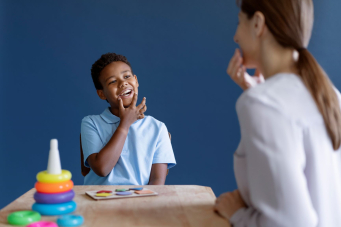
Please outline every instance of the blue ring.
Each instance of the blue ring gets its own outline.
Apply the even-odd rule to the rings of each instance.
[[[80,215],[63,215],[58,218],[57,221],[58,226],[65,227],[70,227],[82,225],[84,221],[83,217]]]
[[[46,204],[50,204],[65,203],[70,201],[74,198],[75,194],[73,190],[71,190],[66,192],[60,193],[41,193],[37,192],[34,194],[34,198],[37,203]]]
[[[34,203],[32,206],[32,210],[39,212],[42,215],[50,215],[50,216],[67,214],[72,212],[75,210],[76,210],[77,205],[76,204],[73,200],[69,202],[57,204],[48,204]]]

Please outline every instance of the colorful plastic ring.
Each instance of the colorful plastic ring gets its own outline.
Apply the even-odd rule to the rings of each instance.
[[[68,191],[72,189],[73,187],[73,181],[69,180],[67,181],[56,183],[46,183],[36,182],[35,187],[38,192],[43,193],[60,193]]]
[[[58,226],[55,222],[45,221],[38,221],[40,222],[35,222],[31,224],[26,226],[27,227],[58,227]]]
[[[73,190],[71,190],[66,192],[60,193],[53,193],[55,194],[47,193],[43,193],[35,192],[34,197],[34,198],[37,203],[48,204],[52,204],[63,203],[71,201],[74,198],[75,194]]]
[[[84,220],[82,216],[80,215],[63,215],[58,218],[57,221],[58,226],[67,227],[75,226],[79,226],[83,224]]]
[[[33,222],[39,221],[41,219],[41,215],[37,212],[33,211],[16,211],[18,212],[14,212],[9,215],[8,215],[7,219],[9,224],[14,225],[25,225],[29,224]]]
[[[56,183],[70,180],[72,176],[70,171],[66,170],[62,170],[62,173],[60,174],[50,174],[46,172],[48,171],[42,171],[38,173],[36,177],[38,182],[47,183]]]
[[[72,212],[75,211],[75,210],[77,206],[75,202],[73,201],[71,201],[69,202],[57,204],[46,204],[34,203],[32,206],[32,210],[39,212],[42,215],[50,215],[50,216],[67,214]]]

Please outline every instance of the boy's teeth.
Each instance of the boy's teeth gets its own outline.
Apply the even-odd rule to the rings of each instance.
[[[131,90],[129,90],[125,91],[123,94],[122,92],[122,96],[127,96],[130,91],[131,93]]]

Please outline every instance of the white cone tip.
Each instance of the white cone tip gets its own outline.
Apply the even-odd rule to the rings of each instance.
[[[50,142],[50,147],[49,156],[48,160],[47,173],[52,174],[61,174],[61,166],[59,152],[58,147],[58,143],[57,139],[52,139]]]

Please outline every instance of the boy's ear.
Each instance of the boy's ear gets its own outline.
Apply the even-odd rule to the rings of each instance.
[[[97,90],[97,93],[99,97],[103,100],[106,100],[107,99],[105,95],[104,94],[103,90]]]
[[[136,75],[134,75],[135,80],[136,78],[137,83],[137,87],[139,87],[139,85],[138,80]]]

